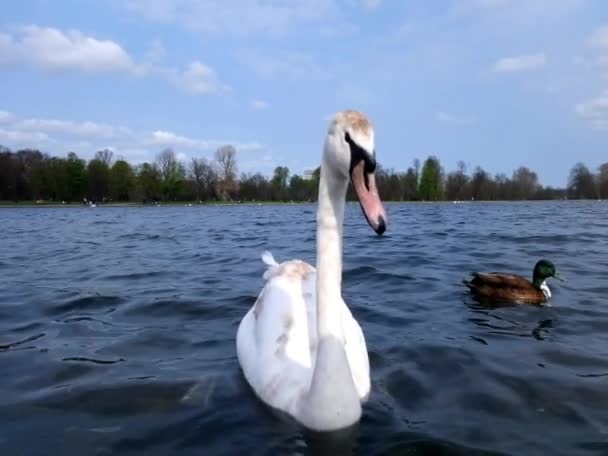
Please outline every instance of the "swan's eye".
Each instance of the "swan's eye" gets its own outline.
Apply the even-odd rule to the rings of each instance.
[[[345,132],[345,141],[349,144],[351,153],[351,160],[350,167],[351,171],[360,161],[364,161],[365,165],[365,171],[368,173],[373,173],[376,168],[376,163],[375,156],[372,156],[361,147],[354,141],[353,141],[348,132]]]

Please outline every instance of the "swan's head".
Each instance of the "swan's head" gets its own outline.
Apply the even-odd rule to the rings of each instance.
[[[357,111],[347,110],[336,113],[332,120],[326,138],[324,164],[333,178],[338,179],[350,180],[358,197],[362,210],[368,222],[377,234],[381,234],[386,230],[387,217],[385,209],[380,199],[375,180],[376,162],[374,140],[374,131],[372,125],[365,115]]]

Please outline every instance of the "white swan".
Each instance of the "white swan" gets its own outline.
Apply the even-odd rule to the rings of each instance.
[[[341,292],[342,258],[342,235],[345,199],[350,177],[368,223],[379,235],[385,231],[387,218],[375,184],[375,156],[373,127],[364,115],[355,111],[343,111],[336,114],[329,127],[325,142],[320,175],[317,220],[317,269],[299,259],[278,264],[269,252],[263,252],[262,259],[268,267],[263,276],[266,282],[256,302],[240,322],[236,339],[238,360],[246,379],[259,398],[271,407],[285,412],[306,428],[317,431],[330,431],[345,428],[357,422],[362,414],[361,405],[369,396],[370,386],[368,353],[362,330],[343,300]]]

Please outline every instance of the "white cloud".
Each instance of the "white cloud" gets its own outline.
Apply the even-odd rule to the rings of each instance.
[[[0,33],[0,65],[9,65],[26,64],[49,71],[75,71],[85,73],[109,73],[126,74],[143,77],[157,76],[169,81],[178,88],[192,94],[201,95],[220,93],[230,88],[220,80],[214,69],[199,61],[191,61],[183,71],[176,68],[156,66],[157,62],[163,59],[166,53],[161,41],[153,41],[144,56],[145,63],[138,63],[116,42],[109,40],[103,40],[88,36],[77,30],[62,31],[54,28],[29,25],[20,28],[13,34]]]
[[[125,8],[151,21],[163,23],[174,23],[192,30],[215,34],[232,34],[241,35],[253,33],[276,34],[284,34],[290,32],[298,24],[304,24],[318,22],[329,17],[340,19],[340,11],[335,0],[272,0],[233,0],[229,1],[221,0],[115,0],[114,3],[119,7]]]
[[[0,111],[0,124],[4,124],[7,129],[15,133],[14,137],[22,137],[26,138],[29,133],[34,138],[48,138],[49,134],[63,135],[76,137],[99,138],[116,138],[129,136],[131,133],[128,128],[121,126],[116,126],[88,121],[78,122],[54,119],[34,118],[28,118],[20,119],[12,113],[5,111]],[[16,134],[24,134],[21,136]]]
[[[49,70],[72,70],[91,73],[96,72],[126,72],[135,73],[139,70],[126,51],[116,42],[109,40],[101,40],[87,36],[77,30],[70,30],[66,32],[53,28],[28,25],[19,29],[14,35],[0,34],[0,63],[8,64],[13,63],[26,63]]]
[[[546,57],[543,52],[537,54],[533,54],[502,58],[495,63],[493,67],[493,71],[498,72],[519,72],[537,69],[544,66],[546,63]]]
[[[269,106],[268,102],[267,102],[263,100],[255,99],[251,101],[251,105],[254,109],[259,110],[264,110],[268,108]]]
[[[107,148],[121,154],[128,160],[134,163],[140,163],[147,160],[154,160],[155,156],[162,148],[169,147],[174,148],[181,159],[186,159],[190,156],[214,152],[220,145],[233,144],[239,152],[267,151],[267,147],[255,141],[243,142],[229,139],[221,140],[193,138],[166,130],[159,129],[151,132],[141,131],[137,132],[125,127],[93,122],[78,122],[69,120],[32,118],[22,119],[10,112],[0,111],[0,144],[8,147],[17,148],[31,147],[61,155],[73,150],[85,158],[90,158],[96,150]]]
[[[13,117],[11,113],[6,111],[0,111],[0,123],[5,123],[10,121]]]
[[[439,122],[447,124],[463,126],[472,125],[476,123],[476,119],[471,116],[449,113],[443,111],[439,111],[435,113],[435,119]]]
[[[182,147],[188,149],[196,149],[213,151],[222,145],[227,144],[233,144],[239,150],[259,150],[265,148],[260,144],[255,142],[249,143],[240,143],[232,141],[209,140],[192,138],[180,135],[170,131],[162,130],[157,130],[146,136],[144,143],[148,145],[152,145],[177,148]]]
[[[206,143],[202,144],[196,140],[183,136],[181,136],[169,131],[160,130],[156,130],[150,134],[149,139],[146,140],[147,144],[170,146],[183,146],[191,148],[200,145],[204,147],[208,147]]]
[[[43,131],[49,133],[56,133],[75,136],[79,136],[99,138],[111,138],[129,134],[129,130],[124,127],[117,127],[88,121],[82,122],[77,122],[49,119],[43,119],[31,118],[17,121],[10,126],[16,130],[33,132],[38,131]]]
[[[198,61],[194,61],[189,64],[185,70],[181,71],[170,70],[170,78],[176,87],[187,92],[195,94],[209,94],[223,92],[231,89],[220,80],[215,71],[208,66]]]
[[[607,90],[596,98],[577,104],[575,107],[575,112],[580,116],[590,122],[591,126],[596,129],[608,130],[608,90]]]
[[[46,145],[51,142],[49,137],[46,133],[40,132],[27,132],[8,129],[0,128],[0,144],[4,146],[10,146],[14,144],[25,147],[30,146],[34,146],[42,144]]]

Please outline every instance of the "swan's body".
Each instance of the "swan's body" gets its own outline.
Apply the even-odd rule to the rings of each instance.
[[[261,256],[267,267],[264,277],[266,282],[257,300],[241,321],[237,333],[237,356],[246,379],[259,398],[271,407],[285,412],[309,429],[320,431],[338,430],[354,424],[361,417],[361,403],[369,397],[370,385],[368,353],[363,332],[342,298],[341,291],[342,256],[342,228],[346,192],[350,176],[357,192],[364,214],[372,227],[380,234],[385,230],[386,215],[378,196],[373,173],[375,166],[373,129],[361,113],[346,111],[337,114],[330,126],[325,144],[319,187],[319,205],[317,217],[317,268],[298,259],[277,263],[268,251]]]
[[[316,282],[316,269],[307,263],[299,260],[286,261],[280,264],[275,263],[270,253],[266,252],[263,259],[269,267],[263,276],[267,281],[255,304],[243,318],[237,334],[237,352],[246,378],[262,401],[293,416],[297,416],[302,407],[311,383],[318,350]],[[336,302],[339,312],[339,317],[344,333],[346,355],[358,399],[363,400],[368,396],[370,387],[368,354],[363,333],[344,301]]]

